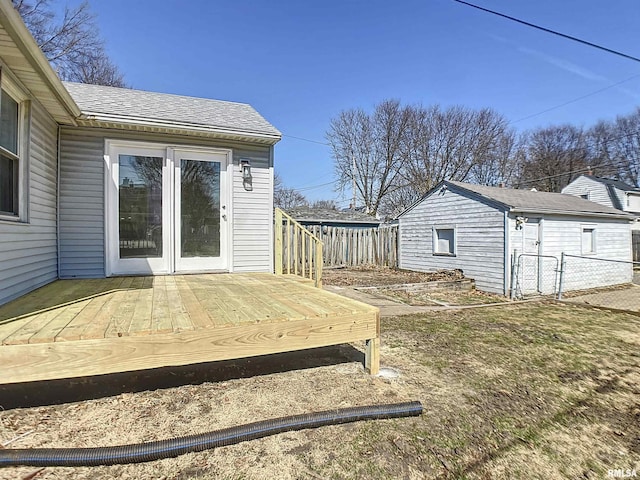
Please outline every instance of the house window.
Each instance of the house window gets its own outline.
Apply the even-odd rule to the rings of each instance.
[[[582,227],[582,254],[592,254],[596,253],[595,231],[595,227]]]
[[[456,241],[455,228],[449,227],[444,227],[440,228],[434,228],[433,241],[434,247],[433,251],[434,255],[448,255],[452,256],[456,254]]]
[[[589,200],[589,194],[587,193],[585,194],[584,194],[579,195],[581,199],[582,197],[582,199]]]
[[[0,93],[0,216],[17,218],[19,214],[19,189],[20,173],[19,128],[19,103],[2,87]]]

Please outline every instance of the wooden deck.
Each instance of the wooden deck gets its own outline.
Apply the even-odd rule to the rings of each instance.
[[[101,279],[59,280],[0,307],[0,384],[77,377],[247,357],[366,340],[365,367],[372,373],[377,373],[379,362],[379,314],[377,308],[324,291],[297,277],[266,274],[209,274],[201,275],[139,277],[120,277]]]

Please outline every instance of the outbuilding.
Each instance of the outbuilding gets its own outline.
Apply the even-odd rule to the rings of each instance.
[[[461,269],[465,275],[474,279],[479,290],[507,295],[516,287],[523,293],[553,293],[558,287],[561,253],[594,259],[604,259],[628,263],[610,263],[603,275],[585,275],[578,280],[574,279],[567,289],[579,289],[630,282],[632,277],[630,215],[613,208],[601,205],[576,196],[554,193],[491,187],[444,180],[399,216],[399,264],[401,268],[420,271],[430,271],[444,269]]]

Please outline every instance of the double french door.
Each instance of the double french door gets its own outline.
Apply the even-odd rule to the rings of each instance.
[[[231,164],[229,151],[223,150],[160,147],[151,145],[112,143],[107,146],[107,242],[107,271],[108,275],[125,274],[158,274],[228,270],[229,201],[228,197],[227,170]]]

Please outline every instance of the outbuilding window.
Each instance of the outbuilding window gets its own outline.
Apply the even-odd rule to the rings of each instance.
[[[21,166],[20,129],[20,104],[16,97],[8,92],[3,83],[0,92],[0,217],[17,219],[20,214],[20,188],[21,180],[20,176]]]
[[[582,254],[592,254],[596,253],[596,247],[595,228],[591,226],[582,226]]]
[[[434,244],[433,253],[435,255],[445,255],[454,256],[456,253],[456,241],[455,228],[451,227],[435,227],[433,233],[433,246]]]

